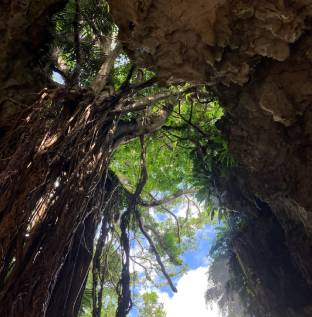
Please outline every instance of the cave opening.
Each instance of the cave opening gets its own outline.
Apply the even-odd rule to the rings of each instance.
[[[195,316],[264,317],[312,317],[311,170],[311,48],[311,1],[270,1],[172,0],[168,1],[102,0],[3,1],[0,6],[0,107],[0,315],[6,317],[76,317],[127,316],[156,317]]]

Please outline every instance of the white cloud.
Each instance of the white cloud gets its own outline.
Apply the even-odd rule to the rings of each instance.
[[[168,317],[187,317],[191,316],[198,317],[221,317],[220,312],[216,303],[212,307],[206,305],[204,295],[208,285],[207,267],[200,267],[195,270],[192,270],[187,273],[178,281],[177,285],[178,293],[174,294],[174,296],[170,298],[167,293],[161,292],[158,293],[160,301],[164,304],[164,307]]]

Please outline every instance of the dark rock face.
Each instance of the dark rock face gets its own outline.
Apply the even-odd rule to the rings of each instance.
[[[256,316],[273,316],[277,317],[290,316],[302,316],[306,317],[311,316],[312,312],[311,308],[311,287],[293,259],[294,255],[288,246],[283,228],[272,213],[268,205],[259,202],[261,212],[259,216],[250,221],[244,232],[238,235],[233,242],[233,250],[240,267],[248,286],[254,300],[253,305],[255,305],[252,310],[256,311]]]
[[[1,40],[0,47],[0,140],[12,124],[12,118],[24,109],[26,104],[30,105],[37,97],[36,93],[48,84],[46,76],[42,71],[42,67],[47,63],[42,60],[42,56],[47,52],[51,37],[49,32],[50,18],[53,14],[65,4],[66,0],[47,0],[43,1],[19,0],[2,0],[0,4],[0,36]]]
[[[264,215],[257,209],[257,225],[253,228],[256,239],[249,237],[255,246],[258,238],[264,239],[263,245],[257,250],[243,244],[241,238],[237,243],[237,253],[246,267],[260,270],[250,259],[259,260],[266,254],[270,260],[265,267],[270,278],[262,273],[262,288],[254,284],[260,298],[267,297],[285,307],[284,311],[272,309],[272,316],[311,316],[312,298],[307,293],[312,294],[312,162],[311,158],[312,150],[312,46],[311,33],[312,1],[294,1],[203,0],[139,1],[113,0],[111,4],[114,17],[121,30],[122,41],[132,57],[140,64],[153,67],[163,80],[183,79],[207,83],[218,95],[227,113],[223,128],[228,139],[231,151],[239,164],[240,171],[238,189],[228,188],[229,194],[232,198],[239,192],[248,192],[248,196],[256,197],[267,205],[271,216]],[[288,249],[280,257],[280,265],[284,263],[284,276],[273,272],[270,268],[276,261],[271,247],[281,251],[281,247]],[[292,291],[289,283],[293,283],[293,293],[298,292],[305,300],[299,305],[286,299]],[[272,292],[267,282],[273,276],[282,283],[279,289]],[[278,298],[275,292],[284,292],[289,294]],[[230,204],[238,205],[235,199],[229,199]],[[244,212],[244,203],[239,206]],[[299,277],[294,279],[290,275]]]

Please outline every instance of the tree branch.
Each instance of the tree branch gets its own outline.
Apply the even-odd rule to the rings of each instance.
[[[157,262],[159,265],[163,274],[167,280],[169,285],[171,288],[173,292],[177,292],[177,290],[172,281],[163,264],[160,256],[153,241],[149,235],[146,231],[144,227],[143,221],[141,216],[140,215],[138,210],[136,210],[137,222],[138,220],[139,227],[142,233],[148,241],[152,250],[155,255]]]
[[[135,65],[131,65],[130,69],[125,80],[122,84],[120,88],[120,91],[124,91],[125,90],[129,87],[130,81],[133,75],[135,69]]]
[[[181,114],[175,111],[172,111],[176,114],[185,122],[189,125],[195,130],[197,131],[202,135],[206,137],[209,137],[209,135],[204,132],[201,128],[194,124],[188,119],[187,119]],[[191,117],[190,118],[191,120]]]
[[[160,256],[151,238],[145,230],[142,218],[138,209],[134,205],[134,210],[136,218],[138,222],[140,230],[145,237],[148,241],[150,245],[163,274],[166,278],[171,288],[174,292],[178,292],[172,281],[165,268],[163,264]],[[143,151],[143,137],[141,137],[142,154],[141,155],[141,172],[140,179],[138,183],[137,188],[134,195],[134,198],[137,199],[141,193],[147,180],[147,171],[145,157],[145,151]]]
[[[120,120],[118,124],[117,131],[114,137],[115,138],[113,147],[115,148],[122,143],[126,143],[135,138],[143,135],[147,135],[152,133],[161,128],[167,119],[171,112],[173,107],[174,106],[170,105],[165,107],[157,113],[153,113],[148,116],[140,118],[132,122],[125,122]]]
[[[129,268],[130,262],[130,248],[129,237],[126,230],[129,230],[129,223],[131,214],[135,212],[136,207],[137,199],[141,194],[147,180],[147,173],[145,165],[145,159],[146,149],[144,141],[144,136],[140,137],[141,145],[141,171],[139,180],[134,194],[130,196],[127,210],[123,214],[121,218],[121,222],[120,226],[121,232],[120,242],[122,246],[124,251],[125,257],[122,264],[122,272],[120,280],[118,284],[122,287],[121,292],[117,289],[118,297],[118,305],[116,313],[116,317],[125,317],[129,312],[132,306],[131,294],[130,287],[130,273]]]
[[[118,43],[114,49],[109,52],[98,73],[97,76],[93,82],[92,81],[91,87],[97,96],[97,94],[98,94],[107,86],[109,77],[115,61],[122,49],[122,46]],[[112,45],[112,42],[109,42],[110,46]]]
[[[169,209],[162,205],[161,207],[175,219],[177,227],[177,234],[179,243],[181,243],[181,236],[180,231],[181,233],[181,228],[179,220],[177,216]]]
[[[110,106],[112,110],[117,106],[118,106],[119,101],[125,96],[128,97],[130,97],[141,90],[152,86],[157,82],[157,78],[155,77],[152,78],[144,82],[138,84],[130,85],[124,89],[123,90],[119,90],[116,94],[111,97]],[[105,98],[104,98],[105,102],[106,101]]]
[[[163,198],[158,200],[156,199],[150,200],[152,201],[139,200],[139,204],[142,206],[147,207],[155,207],[163,205],[173,201],[174,200],[184,195],[189,194],[194,194],[196,191],[193,189],[186,189],[184,190],[179,190],[172,194]]]
[[[124,107],[123,108],[123,104],[122,104],[112,112],[118,112],[123,113],[141,111],[154,104],[159,101],[166,99],[170,97],[175,97],[191,91],[197,86],[192,86],[181,90],[175,91],[170,91],[163,93],[156,94],[152,96],[149,96],[139,101],[135,102],[128,106]]]

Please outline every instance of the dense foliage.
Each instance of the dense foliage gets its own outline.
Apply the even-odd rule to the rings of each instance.
[[[198,229],[208,222],[212,222],[217,214],[220,222],[226,213],[219,208],[216,202],[218,195],[214,188],[214,178],[225,173],[234,163],[229,154],[227,145],[215,124],[224,116],[218,101],[211,93],[208,87],[182,83],[171,85],[161,85],[152,83],[154,76],[153,71],[135,67],[120,48],[117,39],[118,30],[113,24],[109,14],[109,7],[105,1],[95,1],[71,0],[63,12],[56,16],[56,33],[51,64],[54,78],[59,73],[65,86],[76,86],[103,90],[111,92],[125,89],[126,85],[140,85],[145,82],[151,82],[145,89],[132,94],[131,98],[126,99],[126,103],[138,109],[122,110],[119,120],[123,125],[143,124],[165,109],[170,112],[165,123],[154,131],[146,131],[144,138],[134,138],[121,142],[114,152],[110,165],[109,176],[114,186],[110,202],[103,211],[102,220],[97,233],[93,260],[85,287],[80,313],[81,317],[94,316],[114,316],[117,309],[117,316],[122,316],[121,309],[127,313],[133,305],[138,306],[139,316],[160,317],[166,316],[156,294],[133,291],[131,299],[129,282],[135,291],[151,285],[158,286],[168,283],[175,289],[171,279],[182,274],[187,268],[180,258],[184,251],[194,247],[194,237]],[[112,56],[113,66],[109,74],[105,74],[106,85],[102,87],[101,71]]]

